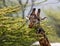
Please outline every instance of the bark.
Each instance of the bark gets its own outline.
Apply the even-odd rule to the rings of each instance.
[[[32,3],[31,8],[29,12],[28,15],[30,15],[34,5],[35,0],[31,0],[31,5]]]
[[[7,7],[5,0],[1,0],[3,1],[3,6]]]

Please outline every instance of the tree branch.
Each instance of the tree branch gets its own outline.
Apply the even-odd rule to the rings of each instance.
[[[20,5],[22,5],[22,1],[20,0],[18,0]]]
[[[49,0],[44,0],[44,1],[37,3],[34,4],[36,5],[41,4]]]
[[[35,4],[34,5],[35,0],[31,0],[32,2],[31,8],[28,14],[29,16],[31,12],[32,11],[33,7]]]
[[[27,0],[24,6],[25,8],[27,6],[28,2],[28,0]]]
[[[58,2],[52,3],[47,3],[43,5],[54,4],[60,3],[59,0]]]
[[[54,4],[60,3],[59,0],[58,2],[52,3],[48,3],[41,5],[40,6],[44,7],[45,5]]]
[[[25,10],[28,3],[28,0],[27,0],[24,6],[24,10]]]

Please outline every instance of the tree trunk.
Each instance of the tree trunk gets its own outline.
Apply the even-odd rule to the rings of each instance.
[[[22,16],[23,20],[25,17],[24,12],[25,14],[25,10],[23,9],[22,9]]]
[[[5,0],[1,0],[3,1],[3,6],[7,7],[6,2],[5,4]]]

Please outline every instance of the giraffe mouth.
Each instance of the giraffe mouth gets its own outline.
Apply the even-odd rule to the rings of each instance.
[[[29,26],[29,28],[33,28],[34,24],[32,23],[30,23]]]

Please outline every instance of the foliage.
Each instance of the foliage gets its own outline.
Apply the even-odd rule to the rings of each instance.
[[[33,43],[31,42],[33,42],[37,39],[33,38],[34,34],[35,33],[31,33],[35,30],[33,28],[31,32],[31,28],[30,30],[27,25],[23,26],[23,28],[20,27],[25,23],[26,20],[20,19],[22,18],[17,18],[9,17],[1,16],[0,19],[0,46],[29,46],[29,45]]]
[[[1,15],[0,18],[0,46],[29,46],[34,42],[38,40],[36,33],[36,31],[33,27],[32,29],[28,28],[28,26],[26,22],[26,19],[23,19],[19,17],[20,18],[8,17],[7,17],[3,15]],[[49,21],[43,20],[45,21],[41,22],[41,25],[46,32],[47,35],[51,35],[49,34],[55,35],[53,33],[55,32],[51,30],[53,30],[50,26],[46,26],[48,22]],[[50,30],[50,31],[49,32],[49,30]],[[51,31],[52,31],[52,32],[51,33]]]
[[[10,6],[6,8],[7,7],[5,7],[1,9],[0,10],[0,15],[6,15],[13,12],[17,12],[17,11],[21,10],[20,6]]]
[[[48,17],[49,23],[51,25],[53,26],[51,28],[54,28],[54,30],[51,31],[52,32],[53,31],[53,33],[54,35],[50,34],[48,37],[49,37],[49,39],[51,39],[52,42],[54,41],[54,42],[60,42],[60,11],[59,10],[47,9],[47,10],[44,10],[45,13],[46,13],[47,17]],[[52,39],[53,36],[54,40]],[[51,35],[51,36],[50,36]],[[57,40],[56,39],[57,39]],[[55,40],[55,41],[54,40]]]

